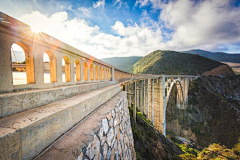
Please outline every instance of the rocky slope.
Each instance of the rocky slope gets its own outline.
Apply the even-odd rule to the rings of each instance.
[[[198,145],[203,146],[207,146],[211,143],[220,143],[225,145],[230,148],[234,146],[238,142],[238,138],[240,138],[240,76],[226,77],[222,78],[218,77],[208,77],[202,77],[190,83],[189,90],[189,103],[187,109],[181,110],[176,107],[176,87],[171,94],[170,101],[167,108],[167,133],[169,137],[173,137],[178,136],[187,138],[189,140],[195,141]]]
[[[206,72],[208,72],[205,74],[212,75],[210,74],[216,75],[217,72],[220,75],[234,75],[234,72],[228,66],[216,61],[197,55],[190,54],[177,52],[173,51],[162,51],[158,50],[149,54],[138,61],[138,62],[134,64],[133,69],[133,73],[152,74],[178,74],[182,75],[186,74],[191,75],[196,75],[196,74],[200,75]],[[226,67],[219,67],[223,65]],[[216,69],[213,71],[211,70]]]
[[[133,123],[133,119],[131,116],[131,121],[134,140],[134,145],[136,153],[136,156],[138,160],[154,160],[169,159],[175,156],[179,155],[183,153],[181,149],[171,141],[165,137],[158,131],[151,126],[149,121],[146,119],[144,117],[140,112],[138,112],[137,117],[137,123],[135,124]],[[130,106],[129,111],[130,109],[130,115],[132,115],[132,109]]]

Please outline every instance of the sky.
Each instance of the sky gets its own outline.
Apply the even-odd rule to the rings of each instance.
[[[155,50],[169,50],[182,51],[192,49],[200,49],[217,52],[240,53],[240,0],[1,0],[0,11],[9,15],[31,26],[34,30],[38,30],[46,33],[74,47],[98,58],[137,56],[144,56]]]

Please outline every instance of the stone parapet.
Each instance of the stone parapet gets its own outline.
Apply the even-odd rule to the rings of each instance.
[[[13,93],[8,93],[0,94],[0,118],[7,116],[9,116],[13,114],[34,108],[50,103],[61,100],[78,95],[94,90],[111,85],[113,83],[110,81],[106,82],[91,83],[76,85],[68,86],[56,87],[56,88],[32,90],[25,91]]]
[[[121,91],[120,85],[112,85],[107,87],[106,87],[86,93],[63,100],[52,103],[39,107],[22,112],[6,117],[0,119],[0,159],[32,159],[40,153],[60,137],[66,132],[95,110]],[[91,126],[91,123],[87,124]]]
[[[128,102],[126,96],[126,92],[122,91],[111,99],[92,114],[78,126],[64,137],[56,143],[47,151],[43,154],[37,158],[38,160],[45,159],[76,159],[80,160],[85,159],[124,159],[128,160],[132,159],[135,160],[136,156],[134,147],[134,143],[129,113],[128,108]]]

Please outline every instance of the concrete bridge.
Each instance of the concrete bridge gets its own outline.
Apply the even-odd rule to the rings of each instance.
[[[177,98],[178,102],[177,108],[185,109],[187,106],[189,81],[197,77],[186,75],[148,75],[150,74],[139,75],[125,72],[121,70],[54,38],[44,33],[34,33],[29,26],[5,14],[0,12],[0,67],[0,145],[0,159],[83,159],[87,157],[89,159],[97,159],[101,158],[106,159],[120,157],[120,159],[134,159],[134,151],[132,134],[128,109],[128,104],[133,104],[134,111],[133,116],[136,122],[136,112],[138,108],[152,122],[155,127],[165,135],[166,131],[165,113],[171,91],[175,84],[178,90]],[[21,85],[13,85],[11,54],[11,46],[15,43],[22,47],[25,53],[26,63],[27,84]],[[44,83],[44,67],[43,56],[44,52],[48,54],[49,58],[51,83]],[[66,82],[62,81],[62,58],[65,62],[65,76]]]

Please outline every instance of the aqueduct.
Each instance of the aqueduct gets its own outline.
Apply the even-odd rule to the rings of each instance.
[[[100,108],[115,96],[120,94],[123,89],[127,94],[128,104],[133,104],[133,116],[136,122],[136,115],[137,109],[147,117],[152,122],[155,127],[165,135],[166,131],[166,124],[165,119],[166,108],[173,85],[176,85],[178,90],[179,108],[183,109],[187,107],[189,80],[193,80],[197,76],[183,75],[160,75],[138,74],[127,73],[83,52],[44,33],[33,33],[29,26],[5,14],[0,12],[0,67],[0,124],[0,159],[31,159],[37,156],[52,145],[62,136],[98,108]],[[13,43],[17,44],[23,48],[26,56],[26,66],[27,84],[19,85],[13,85],[13,81],[11,51],[11,47]],[[44,83],[43,53],[47,53],[49,57],[50,77],[50,83]],[[65,82],[62,77],[62,72],[65,72]],[[65,66],[63,66],[62,60],[64,60]]]

